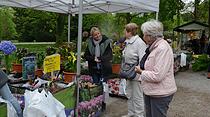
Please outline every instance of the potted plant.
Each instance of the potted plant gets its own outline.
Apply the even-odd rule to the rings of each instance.
[[[121,48],[119,46],[115,45],[113,48],[113,55],[112,68],[112,72],[118,74],[120,69],[120,67],[122,56]]]
[[[61,61],[65,59],[65,58],[69,56],[69,52],[72,52],[70,51],[75,52],[76,50],[76,45],[73,43],[69,43],[71,44],[64,44],[58,48],[58,53],[59,53],[61,57]]]
[[[35,73],[37,77],[41,77],[43,74],[43,65],[44,59],[45,57],[44,52],[39,52],[41,53],[37,53],[37,57],[36,60],[37,66],[36,73]]]
[[[13,68],[12,66],[13,70],[14,71],[18,73],[22,73],[22,61],[23,57],[25,57],[27,55],[28,51],[26,48],[18,48],[15,53],[15,60],[13,64],[12,63]]]
[[[13,53],[16,49],[16,46],[10,41],[2,41],[0,44],[0,50],[4,53],[5,61],[6,72],[9,73],[10,72],[10,68],[9,70],[10,66],[9,55]]]
[[[62,61],[63,70],[64,72],[63,73],[64,77],[64,81],[67,83],[72,82],[76,74],[76,57],[75,53],[71,51],[71,52],[66,53],[68,54],[68,56],[64,58],[66,59]]]
[[[50,47],[47,47],[45,51],[46,51],[46,56],[48,56],[56,53],[56,48],[54,47],[48,46]]]

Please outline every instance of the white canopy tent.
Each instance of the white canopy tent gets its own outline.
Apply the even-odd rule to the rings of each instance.
[[[137,12],[158,12],[159,8],[159,0],[83,0],[83,14],[86,13],[110,13]],[[10,6],[12,7],[31,8],[39,10],[43,10],[52,12],[65,13],[65,14],[72,13],[70,14],[78,13],[79,9],[79,0],[0,0],[0,5]]]
[[[159,0],[111,0],[83,0],[83,8],[82,12],[83,14],[92,13],[125,13],[134,12],[143,13],[150,12],[154,12],[158,13],[159,7]],[[68,42],[70,42],[70,14],[78,14],[79,10],[79,0],[0,0],[0,5],[7,6],[25,8],[32,8],[34,9],[47,11],[61,13],[67,14],[69,15],[68,19]]]
[[[70,42],[70,14],[79,14],[79,18],[78,37],[78,56],[79,54],[78,62],[80,62],[80,49],[79,49],[81,45],[82,23],[82,15],[80,14],[93,13],[126,13],[135,12],[139,13],[152,12],[156,12],[156,19],[157,19],[159,8],[159,0],[0,0],[0,5],[5,6],[17,7],[24,8],[32,8],[32,9],[48,11],[53,12],[68,14],[68,42]],[[80,73],[80,66],[77,71]]]
[[[47,11],[68,14],[68,42],[70,41],[70,14],[79,14],[78,35],[78,39],[77,46],[78,44],[77,55],[77,78],[80,74],[81,68],[80,64],[81,60],[81,54],[80,56],[81,51],[81,47],[82,37],[81,38],[82,32],[82,14],[93,13],[135,13],[157,12],[156,13],[156,19],[157,19],[159,8],[159,0],[0,0],[0,5],[5,6],[17,7],[24,8],[32,8],[34,9]],[[78,105],[78,101],[77,99],[77,103]],[[79,95],[79,93],[76,94]]]

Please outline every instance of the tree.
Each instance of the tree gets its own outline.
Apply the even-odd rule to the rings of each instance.
[[[67,16],[64,14],[58,14],[57,20],[56,31],[56,44],[58,44],[58,45],[66,41],[65,39],[67,39],[65,35],[64,36],[65,32],[64,34],[64,28],[67,20]]]
[[[14,38],[18,35],[17,34],[15,27],[16,26],[14,22],[13,21],[15,11],[12,8],[8,7],[4,7],[0,8],[0,39],[3,40],[9,40],[16,39]]]
[[[180,25],[181,21],[180,23],[181,19],[180,21],[181,16],[180,13],[182,9],[184,9],[185,4],[184,3],[182,0],[160,0],[160,4],[159,9],[160,7],[159,12],[160,10],[159,15],[159,20],[162,21],[165,27],[165,30],[171,30],[173,29],[173,26],[172,29],[171,28],[171,23],[176,22],[176,26]],[[176,16],[176,18],[173,17]]]
[[[15,18],[14,20],[17,27],[16,28],[17,32],[19,36],[19,40],[21,41],[25,41],[30,42],[35,40],[38,41],[55,41],[56,21],[57,16],[56,13],[52,13],[43,11],[41,11],[30,9],[15,8]]]

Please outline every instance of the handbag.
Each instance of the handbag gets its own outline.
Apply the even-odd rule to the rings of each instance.
[[[136,77],[135,66],[139,65],[138,64],[138,59],[137,62],[133,64],[127,63],[125,62],[124,57],[121,64],[120,73],[119,74],[121,78],[134,79]]]

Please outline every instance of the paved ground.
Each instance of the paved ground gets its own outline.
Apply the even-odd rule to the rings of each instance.
[[[168,117],[210,117],[210,79],[206,79],[206,72],[202,71],[203,72],[193,72],[190,70],[183,72],[179,72],[175,77],[178,89],[178,90],[174,97],[169,109],[168,113]],[[117,98],[110,97],[106,112],[101,116],[104,117],[121,117],[121,116],[126,114],[127,112],[127,102],[125,99]]]

